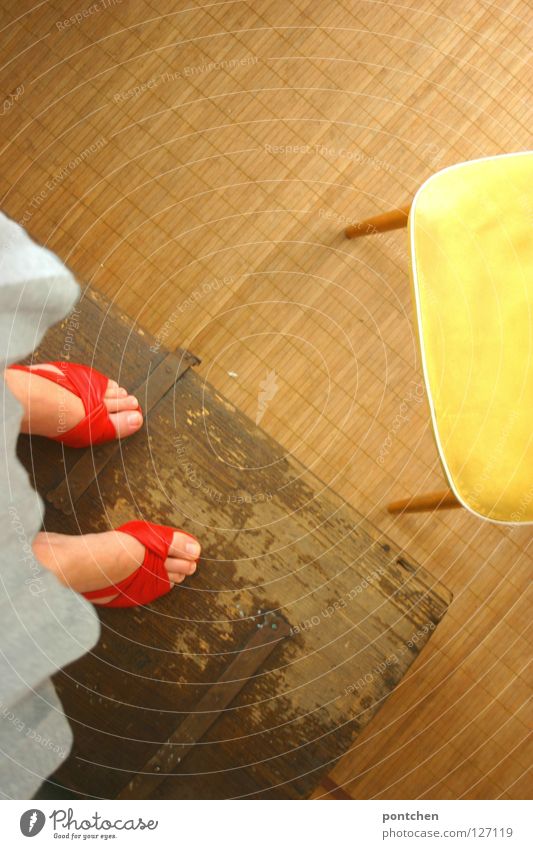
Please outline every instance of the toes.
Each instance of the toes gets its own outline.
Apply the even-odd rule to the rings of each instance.
[[[201,552],[201,547],[197,540],[182,532],[174,532],[173,539],[169,551],[170,557],[179,558],[189,560],[197,560]]]
[[[197,568],[196,562],[178,558],[168,557],[165,562],[165,567],[171,579],[175,579],[180,578],[181,580],[185,577],[194,574]]]
[[[109,379],[107,387],[104,398],[106,399],[109,398],[123,397],[128,395],[127,390],[119,385],[116,381]]]
[[[184,575],[175,574],[173,575],[169,575],[169,580],[171,584],[176,585],[180,584],[185,580],[186,576]]]
[[[143,420],[142,414],[138,411],[122,411],[114,414],[110,414],[110,419],[114,426],[119,439],[129,436],[136,432],[142,426]]]
[[[122,397],[105,397],[104,402],[109,413],[116,413],[128,410],[137,410],[139,406],[139,403],[136,397],[131,395],[126,395]]]

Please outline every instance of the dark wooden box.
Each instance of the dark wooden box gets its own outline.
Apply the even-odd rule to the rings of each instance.
[[[32,360],[64,359],[91,364],[137,393],[146,415],[143,431],[128,440],[80,452],[43,439],[20,438],[20,456],[47,502],[45,529],[68,533],[98,532],[138,517],[186,529],[203,541],[203,556],[195,576],[149,607],[130,609],[98,609],[103,633],[95,650],[55,676],[55,683],[76,736],[72,753],[47,786],[59,798],[71,793],[102,798],[306,798],[363,729],[418,655],[448,606],[450,593],[204,381],[194,369],[197,359],[186,351],[169,353],[93,293],[85,295],[74,314],[49,333]]]

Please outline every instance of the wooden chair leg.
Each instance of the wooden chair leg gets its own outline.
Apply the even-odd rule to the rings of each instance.
[[[435,492],[400,500],[390,503],[387,507],[388,512],[393,514],[431,511],[437,509],[453,509],[462,507],[461,504],[450,490]]]
[[[407,224],[410,205],[406,206],[400,207],[393,210],[364,220],[349,226],[345,229],[345,234],[347,238],[354,238],[373,234],[379,232],[384,232],[405,227]]]

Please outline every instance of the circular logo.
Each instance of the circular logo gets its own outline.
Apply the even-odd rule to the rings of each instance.
[[[23,813],[20,819],[20,829],[23,835],[28,837],[32,837],[38,834],[42,829],[46,820],[45,814],[41,810],[35,809],[30,809]]]

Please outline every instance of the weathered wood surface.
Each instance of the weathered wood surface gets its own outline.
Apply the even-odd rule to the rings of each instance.
[[[212,687],[258,627],[268,627],[267,611],[281,612],[292,629],[174,773],[163,780],[153,795],[158,798],[306,797],[372,717],[418,655],[450,601],[450,593],[214,390],[190,368],[148,413],[143,431],[122,443],[67,516],[49,503],[45,520],[46,529],[74,533],[104,530],[136,517],[184,528],[202,540],[203,556],[195,576],[163,598],[143,609],[101,610],[102,636],[94,651],[56,676],[55,682],[74,730],[75,742],[71,757],[56,773],[55,780],[88,796],[115,797],[195,709],[208,687]],[[139,386],[168,353],[93,296],[85,296],[70,352],[72,360],[88,362],[130,387]],[[20,454],[42,494],[52,491],[80,458],[80,453],[41,439],[20,438]],[[68,320],[49,334],[34,359],[60,359]]]
[[[143,765],[116,797],[123,799],[139,798],[145,794],[152,797],[165,777],[175,772],[178,765],[182,765],[187,756],[202,739],[211,727],[222,715],[249,680],[257,674],[260,668],[280,641],[290,635],[290,627],[284,618],[275,613],[269,613],[264,619],[262,628],[253,630],[250,638],[241,651],[235,652],[232,660],[218,679],[206,691],[194,709],[163,744],[147,763]]]

